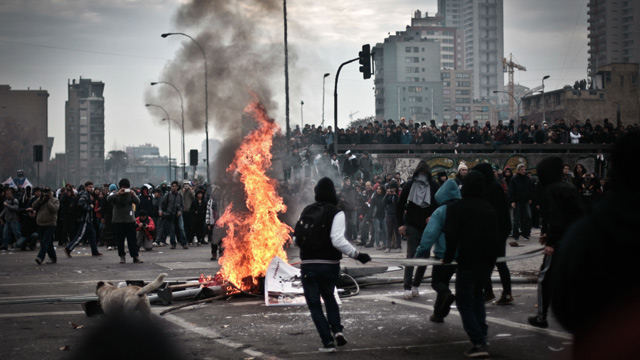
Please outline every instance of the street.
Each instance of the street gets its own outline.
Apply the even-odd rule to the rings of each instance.
[[[263,297],[236,297],[184,308],[162,316],[153,316],[179,348],[183,359],[323,359],[327,357],[358,359],[464,359],[463,352],[471,347],[454,305],[451,313],[441,325],[428,320],[436,295],[425,280],[419,298],[407,300],[402,299],[402,285],[398,283],[362,287],[358,295],[342,299],[341,314],[348,344],[332,356],[318,352],[321,342],[305,306],[265,307]],[[133,264],[129,256],[125,265],[118,264],[117,252],[103,249],[104,257],[91,257],[89,248],[78,246],[71,259],[66,258],[61,248],[57,249],[58,263],[39,266],[34,262],[36,253],[32,251],[0,252],[0,353],[7,359],[63,359],[72,357],[86,335],[106,321],[105,317],[87,317],[80,303],[54,302],[54,299],[94,295],[97,281],[152,280],[161,272],[168,273],[167,281],[181,281],[198,278],[200,274],[213,275],[220,269],[218,263],[210,260],[210,247],[204,245],[186,250],[163,247],[141,253],[142,264]],[[536,312],[536,284],[524,280],[536,275],[542,257],[538,256],[509,263],[514,282],[513,288],[514,304],[510,306],[486,305],[491,359],[564,359],[570,356],[572,337],[551,318],[549,330],[530,327],[525,319]],[[535,228],[531,241],[522,241],[523,247],[507,247],[507,256],[519,254],[541,247],[537,242],[539,231]],[[376,259],[365,266],[381,266],[381,258],[401,258],[405,254],[396,249],[390,253],[362,248]],[[375,275],[381,282],[402,279],[402,270]],[[290,263],[296,263],[298,250],[294,246],[288,250]],[[351,268],[364,266],[350,259],[343,259],[342,266]],[[152,304],[153,313],[158,314],[169,307]],[[494,282],[494,291],[499,298],[501,289],[499,282]],[[179,300],[169,306],[186,304],[189,300]],[[46,298],[54,303],[39,303],[35,301]]]

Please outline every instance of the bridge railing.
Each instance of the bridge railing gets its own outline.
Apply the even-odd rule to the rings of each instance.
[[[520,144],[502,145],[495,147],[491,144],[461,144],[457,145],[451,144],[366,144],[338,144],[338,150],[341,154],[348,150],[360,153],[366,151],[372,153],[491,153],[495,152],[516,153],[596,153],[601,150],[604,153],[609,153],[614,145],[610,144]]]

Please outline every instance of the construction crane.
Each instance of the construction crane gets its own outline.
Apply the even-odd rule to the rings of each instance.
[[[509,103],[509,108],[510,118],[513,119],[515,111],[514,110],[515,100],[514,73],[514,68],[522,71],[526,71],[526,67],[523,66],[514,61],[513,55],[510,52],[510,57],[508,61],[506,58],[502,58],[503,70],[504,72],[508,72],[508,92],[510,96]]]
[[[353,115],[357,114],[358,113],[360,112],[358,111],[354,111],[356,112],[352,112],[348,115],[351,121],[353,121]]]

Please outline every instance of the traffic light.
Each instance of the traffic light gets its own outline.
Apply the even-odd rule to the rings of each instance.
[[[196,149],[191,149],[190,152],[190,166],[197,166],[198,164],[198,150]]]
[[[369,79],[371,76],[371,58],[370,45],[366,44],[362,46],[362,51],[359,52],[359,65],[360,63],[359,71],[363,73],[363,79]]]
[[[33,148],[33,161],[36,162],[42,162],[43,160],[43,145],[34,145]]]

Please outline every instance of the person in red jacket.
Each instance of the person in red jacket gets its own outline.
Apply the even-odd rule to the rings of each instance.
[[[138,217],[136,219],[136,224],[137,242],[142,245],[145,250],[148,251],[152,250],[153,246],[152,244],[153,242],[155,231],[155,225],[152,219],[148,215],[145,210],[141,210]]]

